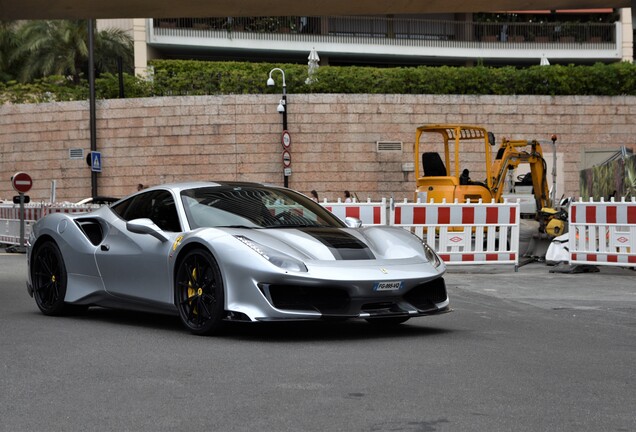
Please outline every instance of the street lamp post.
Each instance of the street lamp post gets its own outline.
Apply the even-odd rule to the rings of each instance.
[[[282,97],[277,108],[277,111],[282,114],[282,124],[283,134],[287,134],[287,106],[286,87],[285,74],[283,70],[279,68],[274,68],[269,72],[269,76],[267,82],[267,86],[275,86],[275,82],[271,75],[275,71],[279,71],[282,76]],[[288,177],[291,170],[289,165],[285,167],[283,177],[284,187],[288,187]],[[287,149],[284,151],[287,152]]]
[[[90,146],[91,152],[97,151],[96,134],[96,106],[95,83],[94,49],[94,19],[88,19],[88,33],[89,57],[88,61],[89,97],[89,119],[90,141]],[[94,199],[97,195],[98,187],[98,181],[97,172],[91,169],[91,195]],[[92,167],[92,162],[88,165]]]

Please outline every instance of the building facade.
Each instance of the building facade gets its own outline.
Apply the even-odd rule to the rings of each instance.
[[[470,65],[479,63],[489,65],[528,65],[544,63],[586,64],[633,60],[633,27],[631,9],[605,9],[584,21],[570,19],[570,14],[535,11],[533,15],[509,13],[476,18],[474,14],[449,14],[360,17],[356,16],[203,18],[112,20],[100,20],[97,27],[116,26],[124,28],[133,35],[135,44],[135,71],[144,75],[149,59],[160,58],[253,61],[288,63],[305,63],[312,48],[320,54],[321,64],[342,65],[410,66],[427,64]]]

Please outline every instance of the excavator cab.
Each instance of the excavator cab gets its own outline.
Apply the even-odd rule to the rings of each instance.
[[[417,128],[414,150],[415,158],[416,198],[423,202],[455,202],[479,201],[490,202],[494,197],[491,190],[493,181],[491,173],[491,145],[494,145],[494,136],[481,127],[464,125],[430,125]],[[423,143],[422,141],[429,138],[436,143]],[[483,178],[483,181],[476,181],[470,177]],[[462,161],[468,158],[469,164]]]
[[[567,212],[553,210],[547,180],[547,171],[541,145],[538,141],[516,140],[502,139],[493,161],[491,155],[491,147],[495,145],[494,135],[481,127],[465,125],[430,125],[417,128],[414,150],[415,161],[416,197],[422,203],[460,202],[476,202],[480,199],[484,202],[502,202],[503,195],[510,186],[509,180],[517,167],[522,164],[529,166],[533,193],[536,205],[535,219],[539,222],[539,231],[553,237],[564,232]],[[556,142],[556,135],[552,135],[552,141]],[[474,178],[485,179],[475,182]]]

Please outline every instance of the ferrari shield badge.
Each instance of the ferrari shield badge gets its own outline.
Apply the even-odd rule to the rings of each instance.
[[[170,256],[171,259],[173,255],[182,241],[184,236],[183,235],[179,235],[175,240],[171,249]]]

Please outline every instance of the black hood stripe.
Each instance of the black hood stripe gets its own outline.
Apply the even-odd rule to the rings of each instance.
[[[311,236],[326,246],[337,260],[370,260],[376,258],[368,246],[355,237],[344,230],[339,228],[302,228],[301,231]]]

